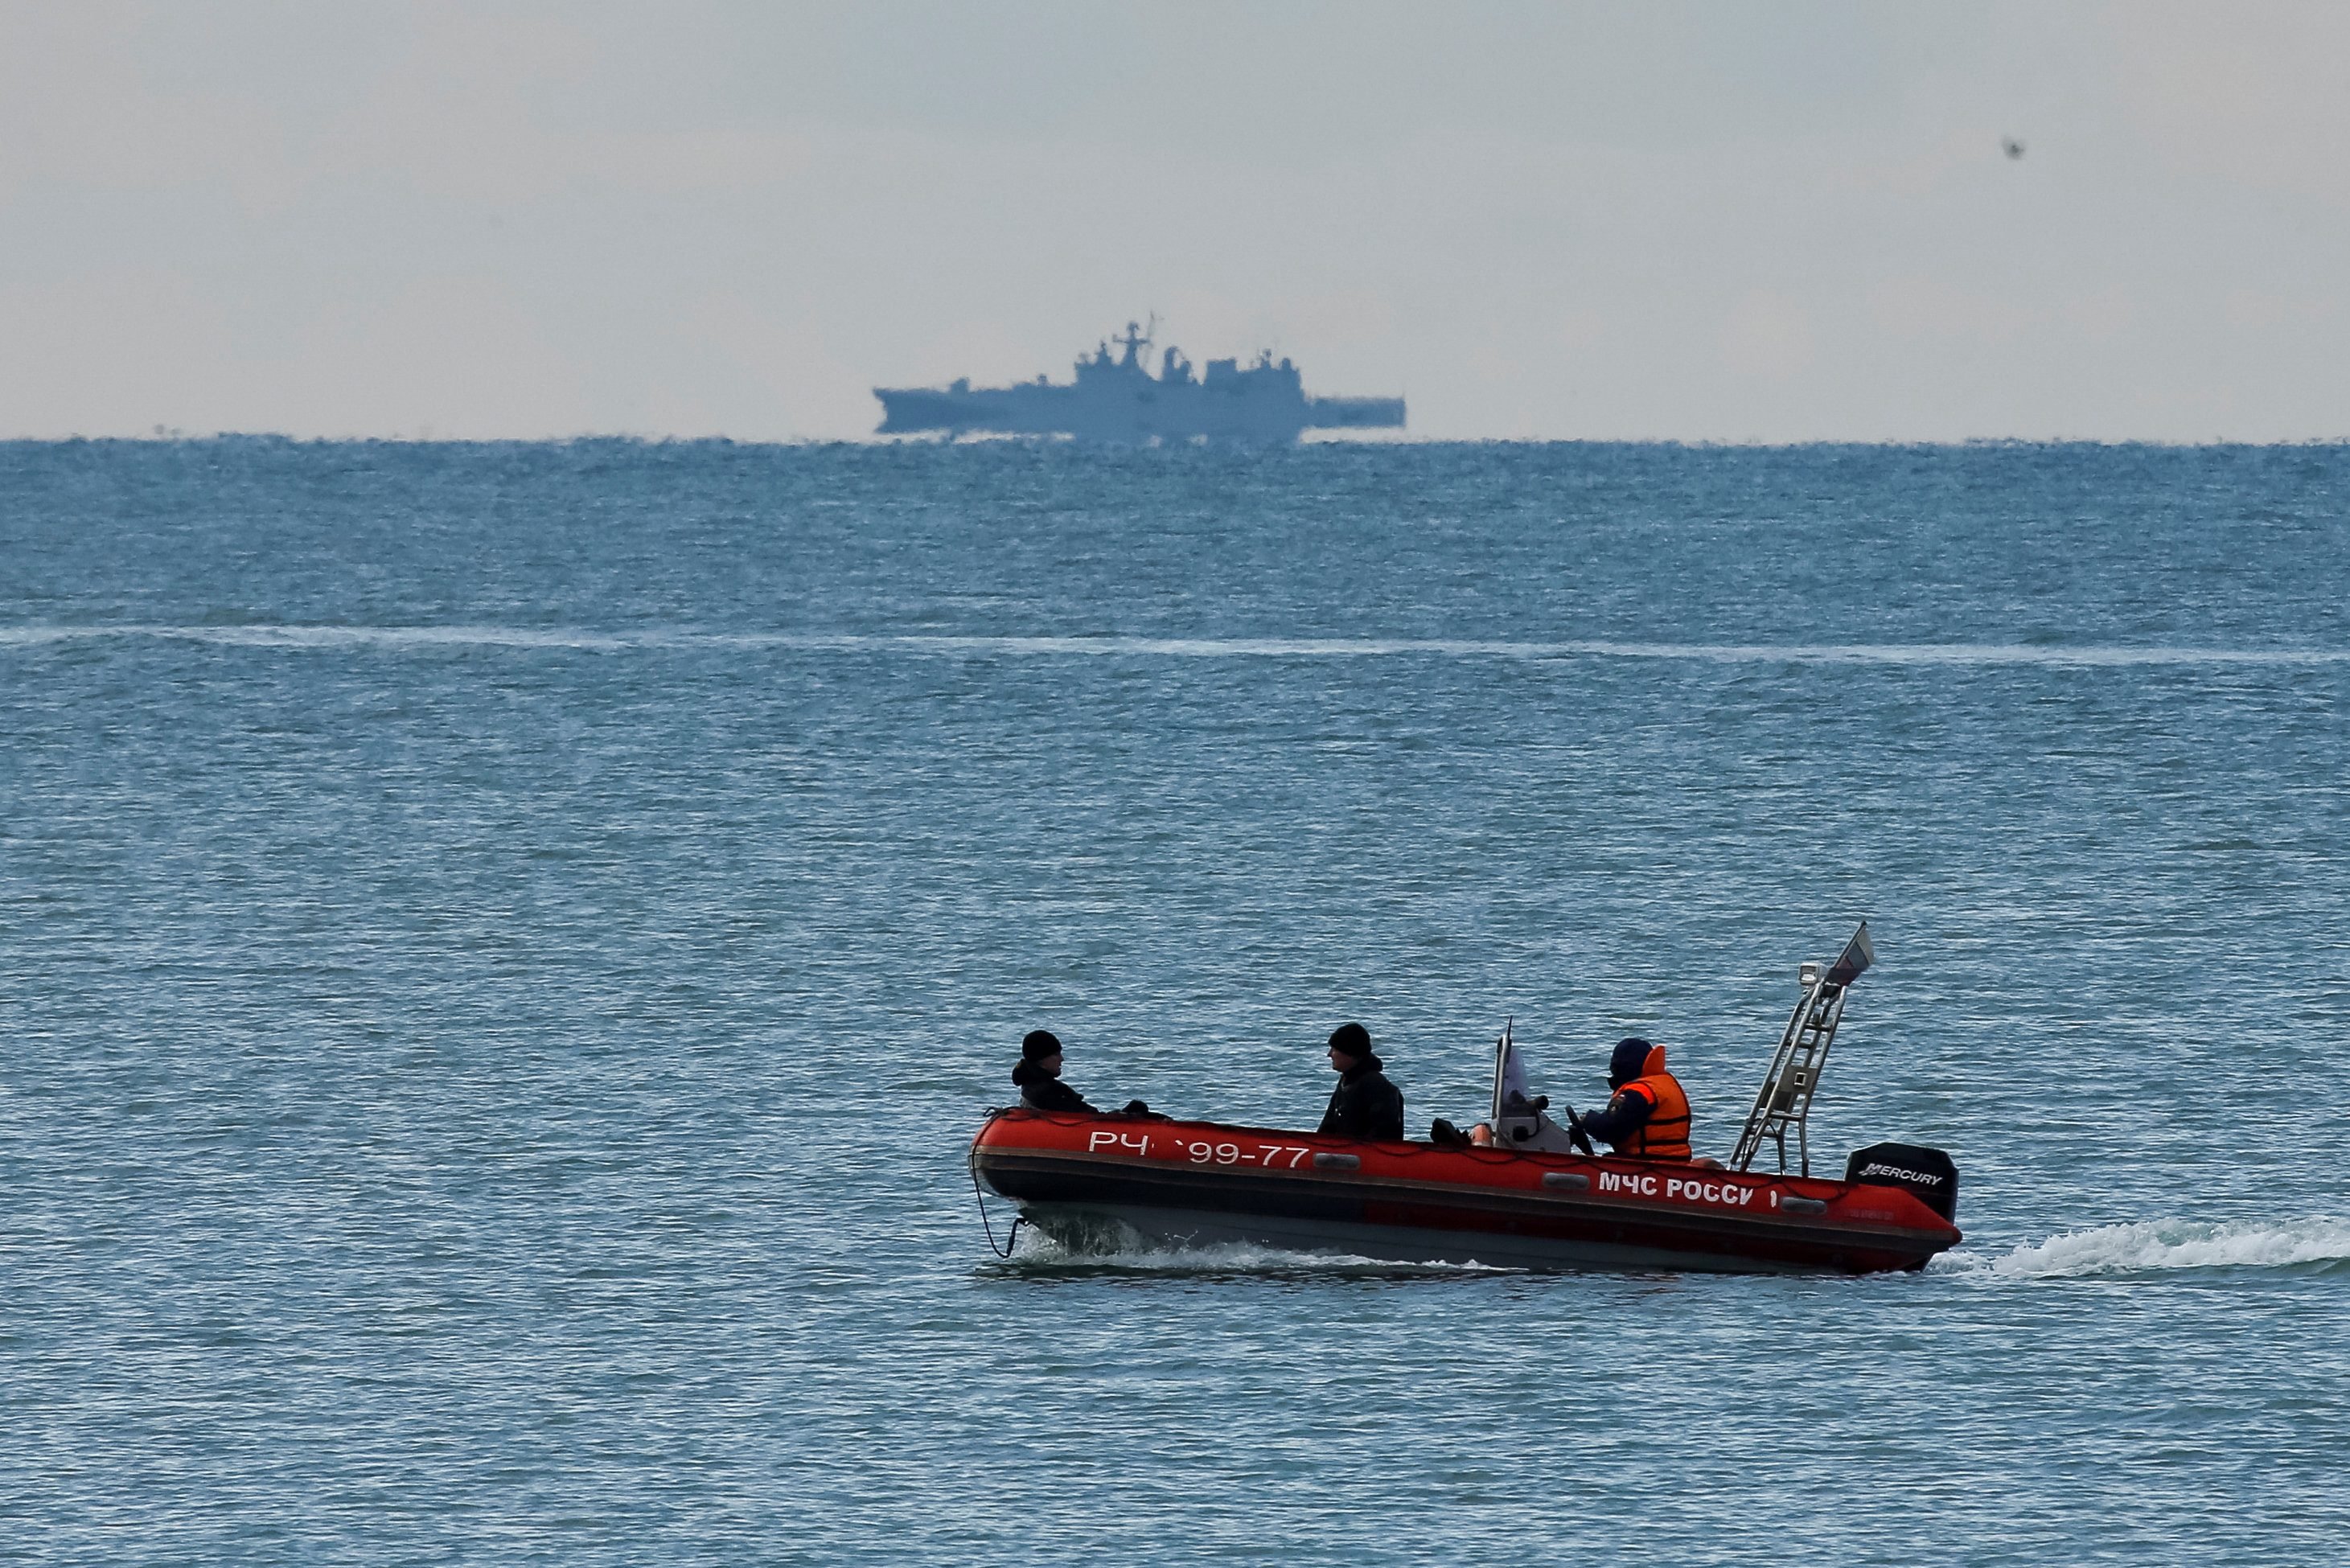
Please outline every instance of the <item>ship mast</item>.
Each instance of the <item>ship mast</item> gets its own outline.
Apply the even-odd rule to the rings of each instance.
[[[1140,351],[1151,345],[1155,332],[1156,317],[1154,313],[1147,328],[1132,320],[1128,321],[1125,335],[1112,337],[1111,341],[1120,343],[1126,350],[1121,364],[1131,366],[1141,364]]]

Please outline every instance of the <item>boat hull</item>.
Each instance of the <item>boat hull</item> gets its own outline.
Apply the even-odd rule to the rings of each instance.
[[[1706,1169],[1688,1164],[1339,1139],[1295,1132],[1118,1116],[1063,1116],[1017,1109],[996,1114],[973,1140],[973,1172],[1046,1235],[1077,1251],[1247,1243],[1401,1262],[1482,1263],[1497,1267],[1645,1269],[1745,1272],[1868,1272],[1918,1268],[1960,1240],[1960,1232],[1905,1189],[1889,1187]]]

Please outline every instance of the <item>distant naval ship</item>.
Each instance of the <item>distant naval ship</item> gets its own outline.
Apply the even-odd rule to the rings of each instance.
[[[1157,377],[1148,368],[1149,332],[1130,321],[1124,335],[1110,338],[1076,364],[1074,382],[1055,385],[1041,374],[1034,383],[976,390],[963,379],[944,389],[874,389],[886,414],[878,433],[981,432],[1071,436],[1081,441],[1138,444],[1197,441],[1249,445],[1285,444],[1308,429],[1403,428],[1406,421],[1403,399],[1316,397],[1304,393],[1300,373],[1286,357],[1275,363],[1268,351],[1245,368],[1236,359],[1210,360],[1200,377],[1178,348],[1168,347]]]

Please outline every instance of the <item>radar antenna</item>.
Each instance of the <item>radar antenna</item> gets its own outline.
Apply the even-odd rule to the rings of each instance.
[[[1128,365],[1143,364],[1142,352],[1151,346],[1156,326],[1156,317],[1154,312],[1149,317],[1149,324],[1147,327],[1129,319],[1125,334],[1114,337],[1109,340],[1124,346],[1125,353],[1121,363]]]

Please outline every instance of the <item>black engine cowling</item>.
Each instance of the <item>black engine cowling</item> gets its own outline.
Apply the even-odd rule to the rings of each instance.
[[[1854,1183],[1897,1186],[1910,1192],[1945,1220],[1954,1224],[1958,1189],[1958,1171],[1949,1156],[1939,1149],[1893,1143],[1880,1143],[1853,1152],[1848,1159],[1845,1181]]]

